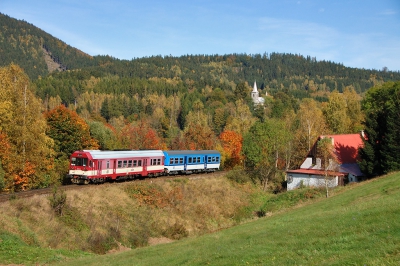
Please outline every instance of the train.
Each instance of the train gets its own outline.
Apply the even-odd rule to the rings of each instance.
[[[198,173],[208,173],[216,171],[220,168],[221,155],[219,151],[213,150],[171,150],[167,151],[157,150],[122,150],[118,151],[98,150],[81,150],[71,153],[69,164],[69,170],[66,178],[75,184],[87,184],[92,183],[97,184],[112,181],[122,181],[148,177],[155,177],[169,175],[186,175]]]

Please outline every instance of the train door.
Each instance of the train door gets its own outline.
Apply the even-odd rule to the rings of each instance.
[[[207,168],[208,157],[209,158],[206,154],[206,156],[204,156],[203,160],[204,158],[204,169],[208,169]]]
[[[97,172],[97,176],[101,176],[102,174],[102,161],[100,160],[98,160]]]
[[[187,160],[187,156],[185,156],[183,157],[184,169],[185,173],[187,171],[187,167],[188,161]],[[183,158],[179,158],[180,160]]]
[[[110,161],[112,162],[112,166],[111,164],[112,170],[112,179],[116,179],[116,173],[117,161],[115,160]]]
[[[146,176],[148,175],[147,168],[148,158],[144,158],[143,160],[142,171],[142,176]]]

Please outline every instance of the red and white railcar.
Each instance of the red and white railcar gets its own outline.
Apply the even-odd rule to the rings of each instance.
[[[73,183],[81,184],[96,183],[102,183],[106,181],[134,179],[136,177],[156,176],[162,175],[164,171],[164,153],[160,150],[141,150],[135,151],[131,150],[125,151],[111,151],[89,150],[85,150],[81,151],[75,151],[70,158],[69,172],[66,178],[70,178]]]

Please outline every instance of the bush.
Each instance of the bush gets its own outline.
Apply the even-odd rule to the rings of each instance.
[[[187,237],[189,234],[188,230],[186,229],[184,225],[176,222],[175,224],[169,227],[163,232],[163,236],[167,237],[168,238],[178,240],[182,238]]]
[[[63,215],[63,211],[66,204],[67,195],[66,194],[64,190],[60,190],[59,191],[58,186],[54,186],[52,196],[49,197],[50,205],[56,214],[56,215],[61,216]]]
[[[226,177],[230,180],[237,183],[242,184],[246,183],[251,182],[251,178],[250,177],[244,169],[239,167],[235,167],[233,170],[229,171]]]
[[[97,231],[93,231],[90,235],[88,239],[89,249],[93,252],[99,254],[105,254],[105,253],[113,248],[115,248],[118,246],[116,242],[113,237],[109,234],[105,233],[101,233]]]
[[[306,188],[289,191],[282,193],[274,195],[266,201],[257,213],[258,217],[262,216],[271,211],[276,211],[280,210],[294,206],[299,203],[307,201],[312,199],[319,198],[324,196],[324,190],[320,188],[312,188],[306,187]]]

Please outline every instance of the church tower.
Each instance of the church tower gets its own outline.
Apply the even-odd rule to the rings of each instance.
[[[251,93],[251,95],[253,102],[257,104],[258,102],[259,104],[259,93],[257,87],[256,80],[254,83],[253,89]]]
[[[259,97],[259,93],[257,87],[256,80],[254,83],[253,89],[251,93],[251,96],[254,104],[257,105],[264,105],[265,100],[264,99],[263,97]]]

